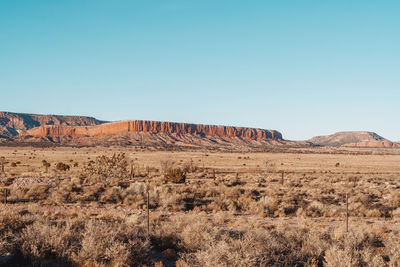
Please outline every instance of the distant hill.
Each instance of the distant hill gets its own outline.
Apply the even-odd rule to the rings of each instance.
[[[310,139],[308,141],[315,145],[323,146],[344,147],[385,147],[389,148],[392,147],[400,147],[400,144],[392,142],[373,132],[363,131],[350,131],[346,132],[338,132],[334,134],[325,136],[317,136]]]
[[[23,133],[30,129],[37,127],[50,125],[57,126],[91,126],[98,125],[104,123],[104,122],[91,117],[79,116],[50,115],[27,114],[21,113],[4,112],[0,112],[0,137],[7,138],[12,138],[17,136],[21,133]]]

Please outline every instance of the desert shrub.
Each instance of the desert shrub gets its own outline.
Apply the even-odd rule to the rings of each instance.
[[[190,159],[190,161],[185,163],[183,166],[183,170],[187,173],[192,172],[196,172],[198,169],[198,167],[194,165],[194,163],[192,159]]]
[[[255,228],[245,228],[242,223],[241,228],[225,229],[216,227],[200,215],[192,216],[185,216],[174,218],[163,226],[163,237],[169,236],[177,245],[181,256],[187,265],[192,266],[387,266],[387,261],[393,266],[397,266],[399,255],[398,250],[399,246],[398,239],[390,239],[384,244],[380,235],[364,228],[358,229],[347,234],[342,232],[334,233],[327,230],[308,228],[289,228],[284,227],[267,229]],[[381,250],[385,245],[388,250]]]
[[[325,237],[325,233],[318,231],[312,232],[306,229],[279,230],[273,229],[251,229],[247,228],[243,229],[219,227],[200,214],[189,214],[174,217],[156,227],[152,231],[155,245],[158,249],[162,250],[170,248],[180,251],[179,255],[188,266],[309,266],[313,263],[322,265],[323,257],[323,253],[329,245],[330,239]]]
[[[185,193],[178,189],[173,189],[169,187],[163,187],[165,188],[160,188],[150,191],[150,199],[151,205],[155,205],[171,211],[180,211],[185,210],[185,203],[184,199],[185,197]]]
[[[24,199],[33,200],[41,200],[46,199],[48,195],[49,185],[41,184],[34,184],[30,186],[29,186],[28,190],[25,195],[24,198]]]
[[[105,156],[105,155],[97,157],[94,161],[89,162],[89,164],[84,168],[83,173],[86,177],[95,181],[109,182],[117,180],[122,180],[127,179],[131,176],[127,169],[128,165],[128,161],[125,153],[114,154],[110,157]]]
[[[392,212],[393,217],[400,218],[400,208],[398,208]]]
[[[400,264],[400,237],[396,237],[398,238],[391,236],[393,237],[388,238],[384,243],[386,249],[388,253],[388,255],[390,262],[389,266],[394,266],[398,267]]]
[[[52,165],[50,163],[45,160],[42,160],[42,164],[45,169],[46,173],[48,170],[48,168]]]
[[[347,235],[341,235],[326,251],[324,259],[326,264],[324,265],[327,266],[386,266],[385,262],[382,257],[377,251],[377,248],[384,247],[381,238],[375,233],[365,229],[355,229],[354,231],[350,231]]]
[[[71,262],[70,256],[78,252],[81,238],[78,230],[75,225],[74,221],[63,224],[51,224],[47,221],[37,221],[23,229],[19,238],[19,251],[28,260],[35,264],[40,264],[49,259],[55,259],[64,263]]]
[[[183,257],[189,266],[282,266],[300,266],[311,265],[312,259],[318,259],[319,255],[312,251],[302,251],[302,245],[304,234],[290,235],[274,231],[267,232],[260,230],[251,230],[244,233],[238,232],[234,237],[229,237],[228,234],[222,233],[223,237],[220,240],[216,239],[210,245],[206,245],[203,249],[198,250],[194,252],[185,253]]]
[[[15,179],[14,177],[4,177],[6,178],[0,179],[0,187],[7,186],[8,186],[12,185]]]
[[[150,244],[145,235],[144,231],[137,227],[129,227],[125,224],[117,223],[113,223],[95,220],[90,220],[86,225],[82,235],[81,248],[74,258],[74,261],[80,265],[91,266],[107,265],[110,266],[130,266],[134,265],[139,266],[142,264],[148,263],[148,257],[150,250]]]
[[[104,193],[105,189],[105,185],[102,183],[98,183],[96,184],[83,187],[82,198],[82,200],[87,201],[98,201],[103,191]]]
[[[174,161],[168,160],[163,160],[160,162],[161,168],[161,170],[164,175],[169,169],[172,169],[175,163]]]
[[[169,168],[164,175],[164,178],[166,182],[175,183],[185,183],[186,179],[186,173],[180,168]]]
[[[312,201],[307,208],[307,215],[314,217],[319,217],[323,215],[325,207],[324,206],[321,202],[317,201]]]
[[[273,216],[277,213],[279,206],[279,200],[275,197],[267,197],[269,198],[265,198],[264,204],[265,210],[265,215],[268,216]]]
[[[384,228],[358,227],[348,233],[336,228],[320,228],[313,225],[293,227],[280,225],[266,227],[251,219],[231,217],[225,212],[211,216],[204,213],[190,212],[186,214],[166,216],[152,214],[150,236],[149,240],[144,227],[145,223],[144,217],[140,215],[127,216],[104,212],[96,219],[85,217],[68,218],[61,216],[56,218],[37,215],[27,211],[20,212],[10,209],[0,210],[0,255],[12,255],[16,258],[26,259],[26,266],[36,265],[57,266],[145,266],[153,265],[152,260],[159,261],[159,254],[170,260],[180,259],[182,266],[331,266],[397,266],[400,259],[398,231],[391,232]],[[5,266],[13,266],[12,262],[5,262]]]
[[[23,228],[23,227],[25,223],[23,219],[19,213],[13,210],[5,209],[4,209],[0,211],[0,235],[1,235],[6,232],[11,231],[11,232],[18,231]]]
[[[145,206],[147,197],[146,195],[147,189],[146,185],[143,183],[132,183],[129,187],[125,189],[123,193],[122,192],[123,203],[133,208],[141,208]],[[152,197],[150,197],[150,201],[151,200],[155,199]]]
[[[67,178],[63,180],[56,186],[49,189],[49,200],[56,203],[73,202],[77,201],[78,200],[84,200],[84,195],[80,193],[84,190],[82,190],[82,179],[79,177],[72,177],[71,179]],[[89,186],[88,188],[85,189],[89,189]]]
[[[17,167],[17,163],[16,162],[12,162],[11,165],[11,167]]]
[[[1,260],[1,256],[6,255],[15,254],[18,246],[17,241],[18,236],[17,233],[22,230],[27,222],[19,213],[13,210],[7,209],[2,209],[0,212],[0,258]],[[0,261],[0,266],[3,263]]]
[[[149,264],[150,243],[143,229],[137,225],[129,225],[123,221],[91,219],[88,220],[82,217],[70,218],[66,220],[54,221],[35,215],[21,215],[14,211],[9,210],[0,212],[0,256],[9,255],[14,257],[1,259],[0,265],[13,266],[13,261],[26,259],[26,263],[21,266],[63,266],[141,266]]]
[[[208,221],[206,217],[199,215],[190,214],[184,215],[175,216],[166,221],[161,222],[153,221],[151,233],[152,233],[152,240],[155,247],[160,250],[171,248],[175,250],[194,252],[212,242],[217,234],[217,228],[212,226]]]
[[[28,186],[16,186],[14,185],[10,187],[9,196],[9,200],[12,201],[24,201],[28,200],[33,201],[38,200],[42,200],[47,198],[49,193],[50,186],[46,184],[33,183]]]
[[[69,165],[62,162],[58,162],[56,165],[56,170],[61,171],[66,171],[70,169],[70,166]]]
[[[118,186],[114,186],[112,187],[106,188],[106,189],[102,194],[100,198],[101,201],[115,203],[121,203],[122,201],[122,188]]]

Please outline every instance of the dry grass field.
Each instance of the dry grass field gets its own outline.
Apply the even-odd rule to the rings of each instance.
[[[275,153],[236,153],[208,151],[141,151],[128,148],[66,148],[0,147],[0,156],[4,157],[4,170],[0,182],[1,211],[0,216],[0,265],[27,266],[280,266],[400,266],[400,156],[397,150],[350,150],[338,153],[333,150],[296,151]],[[346,233],[346,195],[348,196],[349,228]],[[147,196],[149,196],[149,221],[147,221]]]

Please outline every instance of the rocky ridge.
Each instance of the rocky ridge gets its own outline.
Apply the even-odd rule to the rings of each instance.
[[[252,128],[182,123],[138,120],[111,122],[105,122],[89,117],[23,114],[3,112],[0,115],[0,143],[20,145],[28,144],[45,145],[49,144],[86,146],[91,145],[129,145],[159,148],[170,146],[193,147],[201,148],[214,147],[258,147],[289,144],[297,146],[297,142],[285,141],[279,131]]]
[[[30,129],[37,127],[49,125],[58,126],[91,126],[98,125],[104,123],[104,122],[91,117],[79,116],[48,115],[27,114],[21,113],[4,112],[0,112],[0,137],[7,138],[12,138],[18,136],[23,133]]]
[[[171,146],[176,147],[219,148],[237,149],[236,147],[243,147],[260,149],[277,146],[292,147],[327,146],[335,147],[396,148],[400,148],[400,143],[392,142],[372,132],[340,132],[326,136],[318,136],[306,141],[292,141],[284,140],[281,133],[277,131],[253,128],[182,123],[138,120],[111,122],[102,121],[91,117],[79,116],[44,115],[0,112],[0,144],[20,145],[33,144],[38,146],[55,144],[60,145],[77,145],[81,146],[100,145],[129,145],[145,147],[164,148]]]

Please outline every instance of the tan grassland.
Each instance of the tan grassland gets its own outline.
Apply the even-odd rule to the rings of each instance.
[[[0,156],[5,158],[4,173],[0,175],[0,265],[25,266],[35,265],[40,266],[400,266],[400,150],[370,150],[354,149],[343,151],[321,148],[262,153],[251,153],[204,151],[153,151],[119,147],[57,148],[0,147]],[[348,197],[349,225],[346,233],[346,193]],[[149,232],[147,228],[147,191],[149,195]]]

